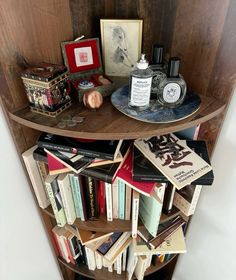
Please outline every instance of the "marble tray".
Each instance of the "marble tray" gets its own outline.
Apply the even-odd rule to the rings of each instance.
[[[118,89],[113,93],[111,97],[111,101],[114,107],[124,114],[130,117],[140,121],[151,123],[168,123],[178,121],[188,117],[196,112],[200,107],[201,103],[201,99],[196,93],[192,92],[188,92],[185,99],[184,103],[180,106],[174,109],[164,108],[157,104],[156,100],[150,100],[150,107],[146,110],[138,112],[133,109],[128,107],[128,98],[129,86],[127,85]]]

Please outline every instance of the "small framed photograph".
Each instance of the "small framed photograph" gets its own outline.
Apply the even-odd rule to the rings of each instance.
[[[102,48],[103,60],[105,68],[106,75],[111,76],[129,76],[130,72],[140,57],[141,53],[142,35],[142,30],[143,20],[137,19],[138,20],[120,19],[101,19],[100,22],[101,34]]]

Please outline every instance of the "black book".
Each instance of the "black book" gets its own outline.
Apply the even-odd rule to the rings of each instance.
[[[147,159],[134,145],[133,154],[133,169],[132,178],[134,181],[138,181],[157,182],[167,183],[170,181]],[[210,161],[205,141],[199,140],[187,140],[186,142],[189,148],[190,148],[200,156],[210,165]],[[199,178],[193,182],[192,181],[192,185],[212,185],[214,178],[214,176],[213,171],[211,171]]]
[[[97,220],[99,217],[98,191],[99,183],[98,181],[90,177],[85,176],[81,176],[81,180],[83,188],[84,194],[86,211],[88,219],[93,220]]]
[[[38,146],[46,149],[72,153],[85,156],[87,157],[105,159],[114,160],[116,157],[120,149],[123,140],[88,140],[78,139],[50,134],[43,132],[40,136],[37,142]]]
[[[33,155],[33,157],[35,161],[41,161],[47,164],[48,164],[47,157],[47,155],[43,148],[38,147],[34,150]]]
[[[114,163],[95,167],[90,167],[83,170],[82,170],[80,174],[82,175],[91,177],[97,180],[103,181],[111,184],[121,164],[119,161],[118,163]]]

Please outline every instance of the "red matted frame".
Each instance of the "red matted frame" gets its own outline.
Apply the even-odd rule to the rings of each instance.
[[[102,67],[101,63],[101,59],[99,45],[99,39],[97,38],[94,38],[90,39],[77,41],[63,42],[62,43],[62,50],[64,58],[65,63],[70,73],[73,74],[75,73],[89,71],[101,68]]]

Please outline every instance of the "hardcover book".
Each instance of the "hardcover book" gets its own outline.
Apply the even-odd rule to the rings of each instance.
[[[118,153],[121,146],[123,140],[86,140],[60,136],[46,133],[43,132],[40,136],[37,142],[38,146],[51,150],[53,150],[71,153],[82,155],[87,157],[114,160]]]
[[[145,156],[139,149],[134,146],[133,153],[133,170],[132,177],[134,181],[160,182],[167,183],[169,182],[168,178],[148,160]],[[188,147],[196,153],[210,165],[210,161],[205,141],[199,140],[179,140],[183,143],[186,143]],[[204,175],[197,179],[192,182],[193,185],[210,185],[213,183],[214,177],[213,171],[211,170]]]
[[[143,280],[144,278],[144,274],[146,270],[146,268],[147,256],[143,255],[139,256],[138,255],[138,259],[134,272],[135,277],[136,275],[137,280]]]
[[[157,136],[153,137],[144,139],[139,139],[135,140],[134,144],[154,166],[162,172],[177,189],[181,189],[185,186],[190,184],[207,173],[212,170],[212,167],[203,159],[199,156],[185,144],[173,134],[167,134],[169,135]]]
[[[197,186],[191,185],[189,185],[184,188],[180,190],[177,190],[174,196],[174,200],[173,203],[184,215],[189,216],[194,214],[196,207],[200,194],[202,187],[201,185],[195,185]]]
[[[87,245],[91,243],[95,242],[99,240],[109,239],[109,236],[113,234],[113,232],[109,233],[102,233],[93,231],[89,231],[80,229],[77,229],[77,231],[79,236],[80,242],[81,240],[82,245]]]
[[[117,178],[125,183],[125,184],[134,189],[140,193],[145,195],[147,196],[151,196],[155,187],[155,186],[159,185],[153,182],[137,182],[133,181],[132,176],[132,151],[130,151],[127,157],[121,166],[117,173]]]

